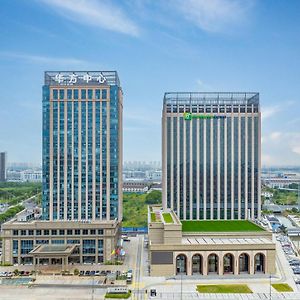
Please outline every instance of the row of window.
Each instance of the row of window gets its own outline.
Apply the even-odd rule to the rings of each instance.
[[[54,100],[63,99],[67,99],[71,100],[72,99],[107,99],[107,89],[66,89],[68,90],[60,89],[53,89],[53,94],[52,92],[53,98]]]
[[[103,254],[103,240],[83,240],[82,247],[82,253],[85,254],[96,254],[96,252],[99,254]],[[27,254],[34,249],[34,244],[36,244],[36,245],[45,244],[49,244],[49,240],[36,240],[35,243],[34,242],[34,240],[21,240],[20,243],[20,249],[21,255]],[[19,244],[19,240],[13,240],[13,255],[18,255]],[[53,240],[52,239],[51,244],[65,244],[66,242],[65,240]],[[67,240],[67,245],[68,244],[80,244],[80,240]]]
[[[94,235],[98,234],[99,235],[103,235],[104,231],[103,229],[73,229],[66,229],[68,230],[60,229],[59,230],[55,229],[47,230],[49,229],[46,229],[42,230],[13,230],[13,235],[16,236],[30,236],[37,235],[35,236],[44,235],[62,235],[60,236],[67,235]]]
[[[167,105],[166,111],[169,113],[173,112],[174,113],[178,112],[181,113],[185,112],[202,113],[231,113],[247,113],[245,112],[250,113],[254,112],[254,113],[258,112],[258,106],[247,106],[249,107],[243,106],[233,106],[221,107],[201,106],[191,106],[193,107],[180,105],[180,106],[176,105],[170,106],[172,105]]]

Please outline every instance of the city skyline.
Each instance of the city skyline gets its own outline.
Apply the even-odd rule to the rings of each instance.
[[[8,161],[41,163],[41,138],[40,87],[44,70],[63,69],[114,69],[119,71],[127,101],[124,107],[124,160],[160,160],[161,146],[160,132],[161,116],[160,99],[167,90],[214,91],[240,91],[259,92],[262,106],[262,166],[280,165],[285,166],[300,165],[300,120],[298,114],[300,107],[297,90],[300,66],[297,58],[300,48],[300,42],[297,30],[300,21],[297,16],[300,4],[295,1],[288,6],[281,2],[235,1],[224,0],[220,6],[220,0],[208,1],[174,1],[173,5],[168,1],[155,3],[136,1],[117,2],[81,1],[72,6],[70,1],[4,1],[1,12],[2,44],[0,54],[2,69],[0,76],[1,83],[0,140],[0,150],[8,152]],[[17,81],[18,89],[13,88]]]

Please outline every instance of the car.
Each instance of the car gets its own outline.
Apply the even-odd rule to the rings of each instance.
[[[298,284],[300,284],[300,279],[295,279],[295,283]]]
[[[103,270],[99,273],[104,276],[107,274],[105,270]]]
[[[294,270],[293,268],[293,273],[296,274],[300,274],[300,268],[295,268]]]
[[[85,271],[84,275],[86,276],[90,276],[90,271],[88,270],[86,271]]]
[[[130,240],[127,236],[127,238],[123,238],[123,241],[126,242],[130,242]]]
[[[99,270],[95,271],[95,275],[94,273],[95,276],[100,276],[100,271]]]
[[[95,272],[96,273],[93,269],[90,273],[90,276],[95,276]]]
[[[84,271],[81,270],[79,274],[79,276],[84,276]]]

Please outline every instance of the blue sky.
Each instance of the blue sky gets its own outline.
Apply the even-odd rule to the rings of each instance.
[[[263,116],[262,126],[263,130],[263,165],[300,165],[300,102],[299,98],[300,76],[300,1],[270,0],[163,0],[159,1],[141,0],[105,1],[95,0],[2,0],[0,10],[0,149],[8,152],[9,161],[40,163],[41,159],[41,91],[44,70],[118,70],[124,93],[124,160],[161,160],[161,111],[164,91],[259,91]]]

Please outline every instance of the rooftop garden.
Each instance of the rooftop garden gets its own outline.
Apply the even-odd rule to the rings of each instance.
[[[253,223],[249,221],[245,220],[207,220],[199,221],[181,221],[182,225],[182,231],[185,232],[241,232],[245,231],[247,232],[264,231],[264,229]]]
[[[156,214],[153,212],[151,212],[151,222],[156,222]]]
[[[174,223],[173,219],[171,215],[171,213],[163,213],[163,218],[166,224],[167,223]]]

